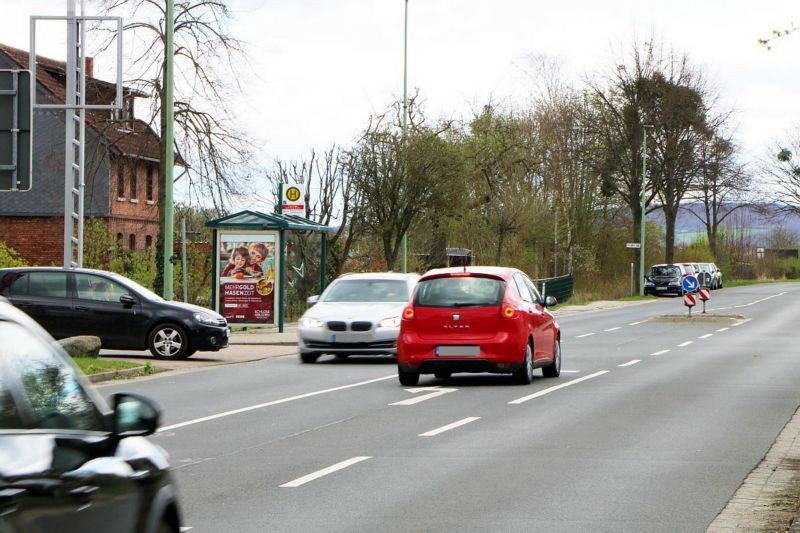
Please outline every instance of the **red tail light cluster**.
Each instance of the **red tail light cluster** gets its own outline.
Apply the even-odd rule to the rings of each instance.
[[[415,315],[414,308],[410,306],[406,307],[403,311],[402,318],[405,319],[410,320],[415,318]]]
[[[501,306],[501,318],[505,318],[510,319],[517,317],[517,310],[513,307],[505,303]]]

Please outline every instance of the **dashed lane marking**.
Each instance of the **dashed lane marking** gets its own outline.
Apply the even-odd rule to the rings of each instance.
[[[663,349],[665,350],[658,351],[649,355],[653,356],[656,356],[664,354],[670,351],[669,349]]]
[[[698,339],[705,339],[713,336],[714,335],[713,333],[709,333],[698,337]]]
[[[679,347],[684,347],[689,345],[693,343],[693,341],[689,341],[682,343],[677,346]]]
[[[626,367],[631,366],[640,362],[641,362],[641,360],[635,359],[636,360],[632,360],[626,363],[617,365],[619,367]]]
[[[723,332],[728,330],[730,328],[726,327],[723,327],[725,328],[721,328],[715,331],[719,332]]]
[[[571,386],[576,384],[599,376],[608,373],[608,370],[603,370],[562,384],[539,391],[530,395],[519,398],[508,402],[508,404],[520,404],[532,399],[540,397],[560,389]]]
[[[335,464],[307,475],[286,483],[279,486],[282,488],[296,488],[319,478],[361,462],[373,458],[369,456],[359,456]]]
[[[642,323],[644,321],[636,321],[638,322],[634,322],[627,324],[630,326],[632,326],[637,325]]]
[[[423,433],[418,436],[422,437],[431,437],[456,428],[462,426],[480,419],[480,417],[468,417],[463,419],[430,431]]]
[[[606,329],[603,331],[608,332],[615,331],[623,328],[619,327],[614,327],[612,328]]]
[[[593,331],[592,333],[588,333],[580,335],[579,335],[575,338],[581,338],[591,336],[596,334]]]

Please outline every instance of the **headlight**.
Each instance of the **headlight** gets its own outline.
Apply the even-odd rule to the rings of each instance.
[[[648,280],[649,281],[646,281],[644,285],[647,286],[653,286],[654,284],[653,282]]]
[[[300,325],[304,327],[321,327],[324,323],[316,318],[304,317],[300,319]]]
[[[399,327],[402,319],[398,316],[384,319],[379,322],[379,327]]]
[[[671,286],[679,286],[682,284],[678,281],[672,281],[668,284]]]
[[[219,326],[218,318],[211,314],[203,312],[194,313],[194,318],[203,325]]]

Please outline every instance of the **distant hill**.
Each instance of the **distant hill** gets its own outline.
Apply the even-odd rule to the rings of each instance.
[[[800,237],[800,216],[795,215],[783,216],[769,215],[765,213],[778,211],[773,206],[767,205],[757,209],[748,206],[740,207],[723,222],[723,227],[746,229],[749,234],[755,237],[757,245],[767,244],[761,241],[760,236],[765,242],[772,229],[782,226],[786,230]],[[676,244],[683,245],[690,244],[700,238],[705,236],[705,227],[702,221],[691,213],[695,212],[702,217],[704,212],[703,205],[699,203],[688,203],[683,205],[676,221]],[[659,210],[648,215],[648,221],[657,222],[663,227],[664,223],[663,211]]]

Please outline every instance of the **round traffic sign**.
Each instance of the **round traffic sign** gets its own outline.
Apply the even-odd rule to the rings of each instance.
[[[699,288],[699,284],[697,278],[693,275],[689,275],[684,277],[682,281],[682,287],[684,291],[689,292],[695,292]]]

